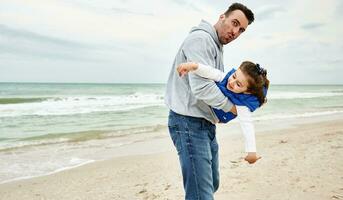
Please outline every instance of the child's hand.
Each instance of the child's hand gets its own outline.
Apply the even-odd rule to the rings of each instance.
[[[177,68],[177,70],[179,74],[180,77],[181,75],[181,77],[188,73],[189,71],[193,71],[197,69],[198,68],[198,64],[193,62],[188,62],[186,63],[181,63]]]
[[[237,115],[237,110],[235,105],[233,105],[230,111],[231,112],[235,115]]]
[[[256,155],[256,153],[254,152],[248,152],[248,154],[245,158],[245,162],[246,161],[250,164],[252,164],[256,162],[257,160],[261,159],[261,157]]]

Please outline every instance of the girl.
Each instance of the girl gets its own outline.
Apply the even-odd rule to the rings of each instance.
[[[190,72],[194,73],[201,77],[210,79],[216,82],[217,85],[226,97],[228,97],[234,105],[232,112],[225,112],[222,110],[212,108],[220,123],[226,123],[238,116],[240,123],[246,142],[245,149],[248,154],[245,158],[245,160],[252,164],[262,157],[256,155],[255,133],[252,121],[251,113],[266,102],[266,95],[269,85],[269,81],[266,76],[267,75],[267,71],[259,66],[259,64],[255,64],[249,61],[244,61],[237,70],[233,69],[226,74],[226,75],[221,71],[212,67],[192,62],[184,63],[180,64],[177,69],[180,76],[182,76]]]

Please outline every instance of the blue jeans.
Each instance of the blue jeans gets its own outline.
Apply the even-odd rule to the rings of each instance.
[[[180,163],[183,177],[183,183],[185,191],[185,200],[214,200],[213,194],[219,188],[219,172],[218,149],[218,144],[216,138],[216,126],[204,119],[180,115],[170,110],[168,121],[169,133],[178,153]]]

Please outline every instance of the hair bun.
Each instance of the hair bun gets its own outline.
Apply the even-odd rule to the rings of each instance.
[[[258,74],[261,75],[266,76],[267,74],[267,72],[264,68],[260,67],[261,66],[257,63],[256,62],[256,66]]]

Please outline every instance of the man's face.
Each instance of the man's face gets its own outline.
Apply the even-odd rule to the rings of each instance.
[[[218,27],[216,27],[220,43],[224,45],[236,39],[239,35],[245,31],[248,25],[248,20],[244,14],[241,10],[233,10],[227,18],[224,14],[220,16]]]

